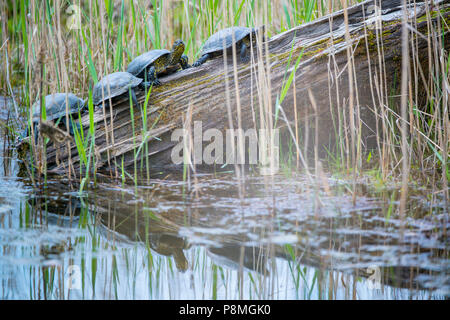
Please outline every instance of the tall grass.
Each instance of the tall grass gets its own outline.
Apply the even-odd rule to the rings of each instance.
[[[115,71],[125,70],[128,63],[139,54],[154,48],[168,48],[178,37],[187,43],[186,51],[190,59],[196,59],[205,40],[213,33],[222,28],[234,25],[251,26],[266,24],[269,36],[273,35],[323,15],[319,10],[319,1],[276,1],[269,3],[265,1],[235,0],[164,1],[158,0],[145,1],[141,0],[128,1],[116,0],[65,1],[57,0],[3,1],[3,16],[1,30],[2,56],[9,61],[9,69],[2,65],[2,79],[11,78],[13,88],[21,90],[20,101],[22,106],[28,106],[34,102],[40,90],[36,83],[39,53],[43,55],[46,74],[43,91],[48,92],[67,90],[87,97],[88,86],[106,74]],[[5,81],[2,89],[4,94],[11,93]],[[339,9],[339,4],[335,3],[332,8]]]

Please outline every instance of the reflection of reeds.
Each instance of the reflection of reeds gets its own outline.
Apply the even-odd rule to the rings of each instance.
[[[342,299],[376,297],[376,291],[366,289],[371,267],[358,267],[360,278],[349,270],[339,271],[339,255],[362,250],[360,258],[351,258],[353,262],[368,266],[376,259],[383,259],[384,249],[378,247],[377,243],[396,246],[397,235],[383,231],[388,224],[397,231],[402,225],[383,220],[383,212],[395,212],[400,204],[395,201],[397,190],[385,196],[392,201],[379,201],[390,205],[387,210],[379,208],[356,208],[349,219],[348,214],[340,214],[338,205],[334,209],[333,195],[327,202],[327,212],[337,210],[336,215],[314,220],[314,214],[306,209],[296,216],[310,215],[299,224],[295,223],[289,213],[280,213],[274,220],[262,210],[254,220],[260,221],[260,232],[250,228],[249,233],[259,233],[264,239],[281,226],[282,230],[297,235],[299,242],[285,245],[266,243],[253,246],[254,242],[246,232],[231,232],[226,235],[207,232],[199,237],[218,244],[210,249],[186,246],[177,232],[179,228],[200,227],[192,240],[199,239],[198,232],[204,228],[231,230],[245,224],[244,218],[253,219],[246,214],[225,226],[221,219],[230,213],[230,208],[239,209],[240,205],[227,195],[235,188],[230,185],[211,185],[204,190],[204,202],[217,193],[218,187],[223,193],[218,197],[230,204],[212,211],[210,207],[200,207],[195,217],[188,212],[191,202],[179,205],[183,198],[181,184],[170,180],[152,188],[142,187],[136,193],[133,185],[112,191],[110,184],[101,184],[96,194],[85,198],[75,198],[76,207],[70,200],[54,200],[59,192],[69,190],[68,186],[49,185],[49,196],[37,197],[25,202],[19,213],[22,230],[36,236],[35,227],[41,232],[44,225],[50,228],[56,225],[69,228],[62,235],[63,241],[56,235],[51,244],[42,243],[4,244],[5,252],[16,255],[14,251],[20,248],[21,255],[29,250],[45,257],[46,265],[19,266],[12,279],[25,278],[25,288],[10,288],[11,296],[35,299],[102,298],[180,298],[187,295],[194,298],[303,299]],[[408,266],[380,267],[382,291],[400,298],[410,298],[410,294],[398,288],[417,289],[416,275],[438,276],[440,271],[422,269],[420,265]],[[156,235],[170,235],[164,238],[165,243],[181,245],[190,272],[185,272],[186,265],[177,263],[176,256],[159,250],[151,240]],[[423,246],[413,238],[408,241],[411,251],[405,250],[406,256],[413,252],[445,260],[446,250],[430,249],[427,243]],[[82,290],[69,290],[66,286],[69,265],[77,265],[81,273]],[[269,196],[262,196],[267,188],[261,183],[264,179],[255,178],[247,190],[250,199],[268,200]],[[316,247],[314,240],[319,233],[330,238],[329,252],[339,253],[337,257],[330,257],[322,253],[329,246],[326,240]],[[295,187],[288,186],[275,199],[280,203],[293,201],[287,194],[295,194]],[[432,238],[436,235],[444,243],[439,227],[420,231],[415,227],[411,228]],[[430,216],[427,212],[428,207],[419,200],[413,206],[418,209],[417,218]],[[354,236],[341,232],[342,228],[373,231]],[[169,210],[150,210],[159,202],[170,206]],[[333,186],[332,193],[339,204],[340,186]],[[424,290],[411,293],[425,299],[430,293]],[[206,187],[210,177],[203,177],[199,184]],[[226,259],[211,259],[209,252]],[[281,177],[276,177],[278,186],[286,181]],[[434,216],[441,216],[442,209],[436,208]],[[376,236],[377,242],[373,243],[376,230],[382,231]],[[369,197],[383,199],[378,193]],[[315,192],[315,186],[310,184],[309,189]],[[53,265],[55,259],[62,264]],[[145,279],[144,286],[137,284]],[[420,264],[422,259],[413,260]],[[309,203],[306,199],[299,203]],[[437,292],[434,297],[441,298]]]
[[[360,267],[372,263],[377,256],[382,259],[383,253],[362,249],[378,245],[373,243],[373,233],[355,237],[340,233],[339,228],[355,228],[378,230],[385,222],[381,219],[373,219],[364,215],[357,209],[352,213],[354,220],[344,216],[327,217],[298,229],[299,243],[282,245],[266,243],[253,247],[247,233],[223,235],[208,233],[203,236],[218,245],[208,248],[186,245],[189,240],[176,233],[179,227],[217,228],[220,223],[219,217],[225,215],[228,208],[212,214],[209,208],[202,208],[199,220],[186,221],[184,208],[176,205],[168,212],[154,213],[143,205],[164,200],[164,196],[183,198],[181,192],[167,192],[167,186],[162,183],[155,197],[155,190],[141,189],[139,195],[148,200],[130,205],[128,201],[136,198],[133,186],[112,192],[109,185],[101,186],[95,197],[84,199],[77,210],[64,210],[62,205],[47,206],[46,198],[35,198],[26,203],[20,214],[24,229],[28,229],[34,234],[33,228],[65,226],[69,229],[61,236],[66,240],[60,241],[56,235],[51,244],[29,243],[23,246],[35,250],[46,259],[47,264],[34,266],[19,267],[20,276],[29,281],[25,290],[13,293],[20,297],[39,299],[145,298],[174,299],[185,297],[200,299],[257,299],[334,299],[377,298],[378,291],[367,289],[367,282],[372,267]],[[417,282],[410,280],[418,275],[439,275],[438,271],[432,271],[419,267],[392,266],[380,268],[381,286],[387,296],[395,294],[397,298],[410,298],[411,294],[426,297],[432,292],[416,291]],[[353,270],[339,269],[341,258],[348,267],[348,260],[339,255],[348,253],[352,256],[359,247],[362,251],[358,271],[362,277],[355,276]],[[329,252],[340,253],[336,258],[321,254],[327,248],[327,241],[317,247],[309,237],[316,231],[320,234],[328,234],[334,245]],[[66,286],[71,264],[78,266],[81,277],[81,290],[69,290]],[[423,255],[432,254],[435,259],[446,259],[444,250],[430,251],[413,240],[409,243],[412,251],[421,251]],[[397,237],[382,232],[377,239],[387,245],[397,243]],[[177,257],[170,251],[171,247],[182,250],[185,264],[177,263]],[[293,222],[288,215],[280,215],[280,219],[288,219],[282,228],[294,228]],[[382,217],[382,211],[362,209],[367,213]],[[155,236],[165,245],[166,251],[155,245]],[[266,187],[256,183],[256,195]],[[17,244],[5,244],[5,248],[15,249]],[[270,218],[262,212],[258,219],[265,220]],[[273,229],[262,227],[265,236]],[[228,228],[238,227],[241,222],[237,221]],[[412,291],[407,293],[399,288],[407,288]],[[216,186],[207,193],[214,194]],[[61,262],[55,265],[50,263],[56,260]],[[441,294],[437,293],[433,296],[439,298]],[[177,183],[177,191],[182,189]]]

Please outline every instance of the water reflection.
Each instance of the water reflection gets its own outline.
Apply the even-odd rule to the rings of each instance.
[[[238,183],[232,174],[199,175],[190,189],[179,177],[170,176],[130,185],[104,180],[80,195],[76,184],[51,177],[38,188],[32,188],[29,181],[16,178],[19,166],[14,154],[9,151],[1,156],[0,191],[0,298],[5,299],[243,299],[409,299],[448,298],[450,294],[448,245],[446,231],[449,227],[448,212],[438,197],[428,201],[426,191],[412,189],[407,217],[402,222],[396,213],[398,204],[393,201],[398,190],[394,188],[380,190],[362,183],[358,186],[356,206],[352,205],[348,182],[329,177],[329,188],[318,188],[302,175],[281,175],[270,178],[249,176],[242,188],[237,187]]]
[[[306,194],[302,176],[294,177],[288,183],[285,177],[278,177],[269,185],[259,177],[250,178],[245,188],[245,198],[239,198],[232,175],[217,177],[205,175],[198,179],[200,195],[183,191],[185,184],[178,180],[154,180],[137,188],[100,183],[95,191],[80,196],[61,183],[49,182],[45,193],[30,199],[25,195],[19,212],[10,211],[2,217],[22,221],[19,226],[7,231],[22,238],[16,242],[3,238],[2,269],[11,268],[11,273],[2,275],[4,292],[16,292],[3,298],[157,298],[168,299],[191,298],[282,298],[346,299],[359,298],[442,298],[449,294],[448,253],[440,219],[443,209],[435,205],[432,218],[417,211],[414,218],[406,221],[406,230],[402,239],[399,230],[401,222],[391,217],[387,223],[384,213],[385,203],[382,197],[361,197],[356,207],[337,188],[334,196],[321,195],[321,208],[314,208],[313,194]],[[78,266],[83,286],[80,290],[68,289],[67,279],[72,275],[66,271],[72,265]],[[7,283],[12,279],[27,279],[22,285]],[[16,262],[8,252],[21,252]],[[416,209],[422,205],[416,202]]]

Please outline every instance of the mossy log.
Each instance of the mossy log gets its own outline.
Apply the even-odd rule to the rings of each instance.
[[[113,102],[111,118],[109,106],[95,111],[94,120],[96,125],[95,140],[96,170],[120,174],[122,169],[133,172],[135,166],[142,168],[148,166],[159,170],[180,169],[184,166],[174,164],[171,158],[172,148],[180,142],[170,139],[174,129],[183,127],[189,109],[192,113],[191,123],[201,120],[203,132],[211,127],[223,131],[230,127],[227,102],[231,108],[234,128],[259,128],[259,106],[271,100],[273,110],[284,85],[298,58],[302,54],[293,82],[281,104],[287,119],[281,116],[276,123],[280,126],[285,126],[287,122],[293,124],[296,112],[300,125],[309,122],[312,128],[319,123],[318,143],[328,143],[335,135],[338,114],[346,115],[346,121],[349,121],[349,88],[347,48],[351,48],[354,69],[354,108],[360,113],[363,147],[374,148],[377,135],[375,109],[386,102],[388,96],[396,91],[396,82],[401,76],[401,37],[402,1],[398,0],[381,1],[381,30],[374,15],[374,1],[367,1],[347,9],[348,19],[349,41],[345,38],[346,30],[344,10],[273,36],[261,45],[266,53],[260,54],[255,46],[252,51],[251,63],[241,63],[238,56],[236,67],[237,79],[233,66],[233,56],[228,53],[225,67],[224,58],[219,56],[196,68],[192,68],[161,78],[162,86],[152,89],[149,101],[147,120],[148,131],[144,135],[141,109],[135,106],[131,117],[129,99],[121,99]],[[448,50],[449,1],[434,1],[434,5],[419,0],[408,10],[413,26],[422,34],[411,33],[418,59],[426,78],[428,66],[428,46],[427,37],[430,29],[435,28],[439,19],[444,33],[444,48]],[[75,144],[71,143],[70,161],[66,143],[56,148],[50,146],[47,150],[47,168],[54,172],[66,172],[70,162],[74,173],[79,173],[80,161]],[[80,120],[88,133],[89,115],[85,114]],[[146,98],[144,92],[137,91],[138,100],[142,105]],[[316,101],[316,109],[312,105],[309,91]],[[270,70],[270,76],[263,77],[263,70]],[[430,13],[432,24],[426,19],[427,9]],[[140,148],[145,138],[148,148]],[[312,139],[308,145],[316,143]],[[418,85],[423,83],[419,78]],[[139,156],[135,156],[139,148]]]

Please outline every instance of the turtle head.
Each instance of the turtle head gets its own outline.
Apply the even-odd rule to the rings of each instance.
[[[173,45],[172,48],[172,52],[171,50],[172,55],[171,64],[174,64],[179,63],[180,59],[183,54],[185,49],[185,45],[183,41],[181,40],[176,40]]]
[[[254,33],[254,38],[255,38],[260,35],[263,42],[265,41],[265,25],[261,25],[261,26],[253,28],[252,31],[253,35]]]

